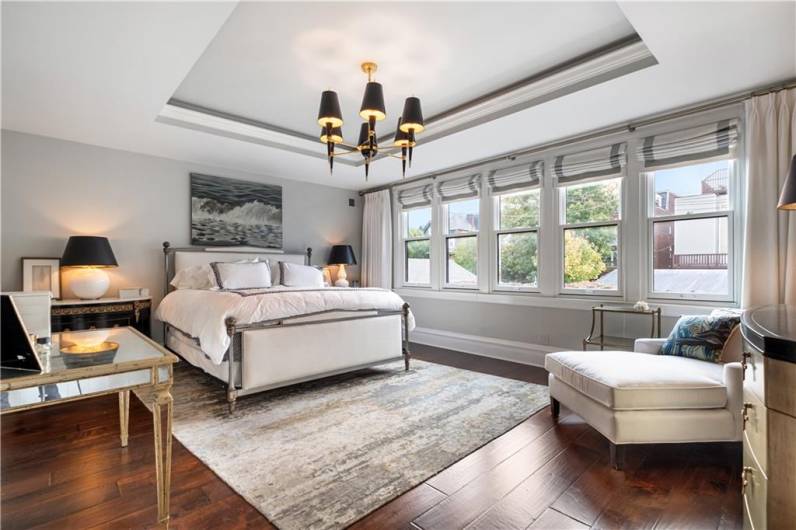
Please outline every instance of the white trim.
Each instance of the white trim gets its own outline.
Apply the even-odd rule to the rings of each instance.
[[[246,123],[230,118],[223,117],[167,103],[156,117],[156,121],[242,141],[281,149],[301,154],[323,159],[327,157],[323,144],[319,141],[311,140],[261,126]],[[353,166],[358,164],[348,160],[337,157],[336,162]]]
[[[464,334],[441,330],[425,328],[417,328],[411,332],[411,341],[417,343],[467,353],[540,367],[544,366],[545,354],[568,349],[516,341]]]
[[[424,288],[413,288],[407,287],[394,290],[403,298],[422,298],[466,302],[492,303],[519,306],[582,310],[591,310],[593,306],[603,303],[612,303],[632,305],[633,302],[625,300],[621,297],[614,297],[606,296],[589,298],[569,295],[551,296],[528,292],[516,292],[486,293],[470,290],[449,290],[441,291]],[[725,302],[708,303],[703,301],[691,304],[686,301],[679,303],[669,303],[662,301],[648,300],[649,304],[655,307],[661,307],[663,316],[670,317],[679,317],[683,315],[694,315],[705,314],[717,308],[737,307],[736,304]]]

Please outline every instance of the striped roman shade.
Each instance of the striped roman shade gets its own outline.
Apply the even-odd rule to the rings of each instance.
[[[455,200],[476,197],[479,195],[481,179],[479,174],[457,178],[441,182],[437,186],[437,191],[443,203]]]
[[[543,176],[544,166],[544,161],[540,160],[526,164],[497,170],[490,175],[487,180],[491,193],[498,193],[534,187],[539,185]]]
[[[399,190],[397,194],[397,200],[402,209],[406,209],[425,206],[430,206],[432,201],[433,188],[433,184],[429,183],[423,185]]]
[[[554,173],[558,185],[567,185],[592,180],[621,176],[627,161],[625,143],[619,143],[608,146],[559,156],[555,158]]]
[[[638,157],[646,169],[679,164],[686,162],[731,155],[738,140],[738,120],[723,120],[718,122],[675,132],[645,137],[638,151]]]

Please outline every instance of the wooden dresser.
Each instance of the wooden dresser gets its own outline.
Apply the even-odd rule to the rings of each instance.
[[[796,306],[774,305],[750,310],[743,313],[741,330],[744,338],[744,396],[743,477],[744,529],[793,530],[796,526]]]

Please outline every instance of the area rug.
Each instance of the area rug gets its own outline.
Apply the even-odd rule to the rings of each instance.
[[[415,360],[410,371],[404,371],[402,362],[241,398],[235,413],[228,416],[223,384],[182,362],[175,373],[173,431],[178,440],[281,530],[343,528],[420,483],[517,425],[549,403],[547,387]]]

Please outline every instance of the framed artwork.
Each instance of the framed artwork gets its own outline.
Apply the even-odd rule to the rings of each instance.
[[[22,257],[23,285],[23,291],[50,291],[55,299],[61,299],[60,264],[60,258],[44,258]]]
[[[190,173],[191,191],[191,241],[193,245],[208,246],[246,246],[277,249],[282,249],[283,242],[282,223],[282,186]]]

